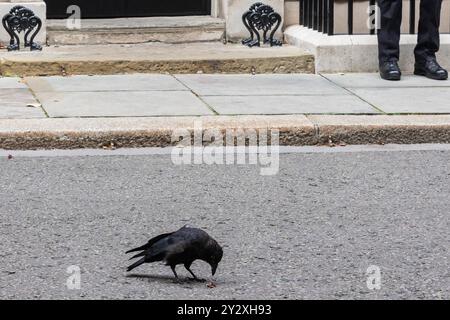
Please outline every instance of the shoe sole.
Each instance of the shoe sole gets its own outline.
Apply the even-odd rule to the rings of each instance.
[[[448,80],[448,75],[442,77],[434,76],[430,74],[425,71],[419,70],[415,70],[414,73],[414,75],[423,76],[430,79],[435,80],[441,81]]]
[[[393,76],[389,77],[385,76],[384,75],[380,73],[381,78],[385,80],[392,81],[400,81],[401,79],[401,75],[397,76]]]

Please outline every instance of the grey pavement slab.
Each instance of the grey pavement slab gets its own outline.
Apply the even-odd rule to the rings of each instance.
[[[32,90],[36,92],[72,92],[95,91],[152,91],[156,90],[167,91],[184,91],[189,90],[173,77],[169,75],[147,74],[137,74],[135,75],[118,75],[96,76],[45,77],[31,77],[25,79]]]
[[[383,111],[387,113],[450,113],[450,88],[445,88],[440,88],[361,88],[349,89],[353,92]]]
[[[203,97],[204,101],[208,103],[212,108],[220,114],[228,115],[251,114],[332,114],[374,114],[379,112],[361,99],[352,95],[340,95],[336,96],[207,96]]]
[[[50,117],[128,117],[151,116],[213,115],[213,113],[206,105],[193,94],[189,92],[142,91],[121,91],[117,92],[38,92],[37,95]]]
[[[252,96],[259,95],[328,95],[348,94],[346,91],[320,76],[317,75],[293,74],[287,75],[177,75],[176,77],[185,84],[192,90],[201,96],[214,95],[248,95]]]
[[[321,75],[299,74],[271,75],[273,74],[255,75],[192,74],[188,75],[136,74],[132,75],[29,77],[24,80],[35,93],[45,109],[51,117],[125,117],[214,115],[207,105],[222,115],[250,114],[375,114],[380,112],[374,106],[387,113],[450,113],[450,81],[434,81],[422,77],[407,75],[399,82],[390,82],[382,80],[376,72],[363,74],[329,74]],[[20,78],[0,78],[0,90],[17,90],[2,93],[0,118],[16,118],[45,117],[44,113],[41,109],[23,108],[22,104],[37,103]]]
[[[388,81],[381,79],[378,73],[348,73],[346,74],[323,74],[324,77],[342,87],[349,88],[387,88],[424,87],[450,87],[450,81],[438,81],[419,76],[411,75],[404,75],[401,81]]]
[[[38,106],[39,104],[28,89],[21,89],[18,88],[14,89],[0,89],[0,118],[7,119],[13,118],[17,119],[34,118],[45,118],[46,116],[42,109]]]
[[[24,84],[20,78],[0,77],[0,89],[23,89],[28,87]]]

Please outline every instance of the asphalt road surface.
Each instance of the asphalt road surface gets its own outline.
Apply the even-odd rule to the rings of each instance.
[[[251,165],[208,165],[174,166],[169,155],[144,150],[141,155],[132,155],[124,151],[105,155],[80,151],[58,154],[9,152],[15,157],[8,159],[7,152],[1,152],[0,167],[0,298],[41,299],[283,299],[407,299],[450,299],[450,147],[429,146],[427,150],[408,151],[404,148],[386,147],[380,151],[344,148],[337,152],[327,149],[299,149],[295,152],[281,155],[279,175],[261,176],[259,167]],[[204,228],[224,246],[225,256],[215,278],[216,288],[187,280],[189,274],[179,266],[183,282],[175,283],[170,268],[160,264],[143,266],[127,276],[125,250],[147,241],[151,236],[177,229],[187,224]],[[210,279],[210,267],[198,261],[192,268],[201,277]]]

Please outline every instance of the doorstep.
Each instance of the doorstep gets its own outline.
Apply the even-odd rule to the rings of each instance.
[[[180,17],[156,17],[134,18],[96,19],[85,19],[81,20],[81,29],[72,29],[68,28],[67,24],[71,20],[47,20],[47,43],[50,45],[85,45],[108,44],[130,44],[154,42],[171,43],[183,43],[213,41],[222,42],[225,36],[225,20],[208,16],[184,16]]]
[[[44,47],[43,52],[31,52],[27,51],[13,52],[0,51],[0,75],[7,76],[75,75],[109,74],[144,73],[238,73],[314,73],[314,56],[300,48],[293,46],[251,48],[238,44],[207,43],[173,44],[153,43],[118,45],[91,45],[57,46]]]

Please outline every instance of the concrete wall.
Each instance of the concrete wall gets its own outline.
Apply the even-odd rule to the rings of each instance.
[[[289,26],[285,31],[285,38],[287,43],[299,47],[312,53],[315,57],[315,66],[316,72],[332,73],[339,72],[374,72],[378,71],[378,45],[376,36],[368,35],[339,35],[329,36],[311,29],[297,25]],[[400,66],[404,72],[411,72],[414,66],[414,48],[417,42],[417,35],[403,34],[400,43],[401,47],[400,54]],[[443,67],[450,67],[450,34],[441,34],[441,46],[438,58]]]
[[[257,1],[253,0],[221,0],[221,14],[220,16],[226,20],[227,38],[230,41],[238,41],[248,36],[248,32],[244,26],[242,21],[242,17],[245,12]],[[275,11],[279,13],[284,18],[284,6],[285,0],[262,0],[262,2],[273,7]],[[282,38],[282,29],[281,27],[276,36],[276,37]]]
[[[293,25],[298,25],[299,23],[300,10],[299,7],[299,1],[297,0],[285,0],[285,9],[284,26],[287,27]]]
[[[22,5],[34,11],[35,14],[41,19],[43,23],[43,27],[42,29],[36,38],[35,41],[41,44],[45,44],[46,40],[46,5],[44,1],[38,0],[29,0],[25,1],[15,0],[0,0],[0,19],[4,17],[11,9],[13,7],[17,5]],[[9,43],[10,38],[8,34],[0,24],[0,42],[3,44]]]

